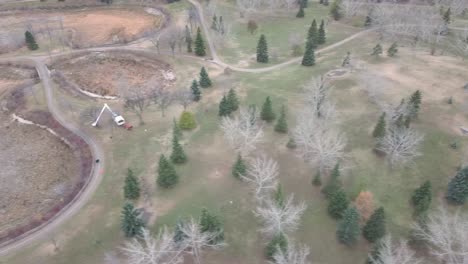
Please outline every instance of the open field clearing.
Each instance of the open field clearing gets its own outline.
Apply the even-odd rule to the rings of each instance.
[[[0,32],[1,38],[4,42],[0,42],[0,51],[4,52],[16,49],[24,46],[24,31],[29,30],[35,34],[41,42],[49,43],[51,49],[67,46],[78,48],[117,43],[125,43],[143,37],[144,34],[158,30],[166,18],[159,12],[152,12],[148,10],[138,9],[116,9],[75,10],[71,9],[62,11],[36,12],[25,11],[21,12],[5,13],[1,14],[0,19],[0,23],[4,26]]]

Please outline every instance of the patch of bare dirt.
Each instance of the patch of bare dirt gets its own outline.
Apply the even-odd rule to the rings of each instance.
[[[26,125],[11,121],[8,115],[1,113],[0,118],[2,122],[0,126],[0,167],[0,191],[2,195],[0,201],[0,232],[33,219],[41,219],[43,213],[56,205],[73,186],[73,180],[80,171],[75,156],[69,147],[58,138],[47,131],[32,125]]]
[[[107,52],[109,53],[91,53],[87,55],[64,61],[54,64],[53,68],[61,72],[67,80],[75,84],[81,89],[96,94],[104,96],[118,96],[136,89],[148,89],[153,85],[158,85],[164,87],[171,87],[175,82],[176,78],[171,66],[167,63],[152,58],[148,58],[127,53]]]

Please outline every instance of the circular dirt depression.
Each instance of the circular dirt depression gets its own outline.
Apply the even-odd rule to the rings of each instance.
[[[52,69],[71,86],[87,92],[101,96],[119,96],[130,93],[135,89],[143,90],[145,93],[156,86],[164,88],[170,87],[174,84],[176,79],[173,71],[171,65],[147,54],[143,55],[136,52],[115,51],[111,52],[93,52],[70,59],[59,59],[52,65]]]
[[[0,127],[0,165],[2,169],[0,173],[0,234],[17,226],[23,225],[32,220],[40,220],[44,214],[58,204],[72,190],[79,172],[79,167],[76,157],[69,147],[57,137],[45,130],[33,125],[20,124],[16,122],[10,122],[11,118],[3,113],[0,113],[1,120],[5,120]]]

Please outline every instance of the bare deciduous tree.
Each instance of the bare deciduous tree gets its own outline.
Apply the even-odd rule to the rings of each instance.
[[[424,138],[424,136],[412,129],[406,128],[401,128],[393,127],[388,130],[384,137],[378,140],[377,147],[378,150],[386,154],[386,156],[391,166],[405,165],[410,162],[415,158],[421,155],[419,151],[419,147]]]
[[[241,109],[239,115],[232,117],[223,117],[221,123],[221,127],[228,142],[235,151],[242,153],[245,157],[254,150],[256,149],[256,145],[262,141],[264,133],[262,128],[257,120],[258,117],[256,113],[245,109]]]
[[[126,256],[129,263],[134,264],[178,264],[183,263],[182,249],[177,246],[174,241],[172,232],[167,231],[164,227],[155,239],[147,229],[143,230],[141,238],[135,238],[125,244],[121,249]]]
[[[246,175],[241,176],[243,180],[251,184],[254,191],[255,196],[257,200],[261,200],[268,196],[271,192],[275,190],[278,184],[278,175],[279,175],[277,162],[272,159],[265,156],[258,157],[260,158],[255,158],[248,168]]]
[[[161,114],[164,118],[166,109],[173,103],[174,99],[174,94],[169,91],[166,89],[156,84],[151,90],[151,99],[153,102],[159,109],[161,112]]]
[[[306,205],[303,201],[297,205],[293,204],[294,196],[290,195],[284,202],[282,206],[275,201],[270,198],[265,200],[262,204],[258,206],[254,212],[254,214],[262,220],[264,226],[259,230],[269,236],[273,236],[282,233],[286,233],[294,231],[298,229],[302,215],[306,209]]]
[[[269,261],[270,264],[310,264],[310,263],[307,259],[308,255],[310,254],[310,250],[309,247],[305,246],[306,245],[300,247],[296,246],[292,241],[288,241],[288,245],[286,250],[279,248],[273,256],[273,261]]]
[[[193,101],[194,97],[191,91],[189,90],[180,90],[175,92],[174,92],[173,96],[175,101],[177,101],[184,109],[185,110],[189,104],[190,105]]]
[[[304,86],[305,94],[304,93],[307,108],[319,118],[326,119],[331,119],[334,114],[334,105],[327,99],[331,87],[327,81],[323,77],[317,78],[313,78]]]
[[[212,241],[216,241],[216,238],[220,235],[215,232],[202,232],[199,223],[195,219],[191,218],[191,219],[187,221],[184,225],[182,225],[180,229],[184,236],[184,246],[189,252],[193,257],[195,263],[200,264],[201,262],[201,258],[203,251],[203,249],[208,247],[213,248],[218,248],[224,245],[222,244],[213,244]]]
[[[124,100],[124,104],[125,108],[133,112],[138,116],[140,123],[140,124],[144,124],[143,115],[143,113],[147,107],[148,107],[150,102],[149,101],[144,93],[143,89],[139,89],[137,88],[130,91],[123,96]]]
[[[430,253],[435,256],[444,263],[457,264],[464,264],[468,263],[468,214],[463,214],[458,211],[452,214],[448,212],[444,207],[440,207],[438,210],[430,214],[424,224],[418,224],[414,225],[415,232],[417,237],[427,242],[430,249]]]
[[[378,254],[375,258],[371,256],[372,263],[377,264],[418,264],[423,262],[415,257],[415,252],[410,249],[407,244],[408,241],[402,240],[397,244],[393,244],[391,236],[388,235],[381,240]]]

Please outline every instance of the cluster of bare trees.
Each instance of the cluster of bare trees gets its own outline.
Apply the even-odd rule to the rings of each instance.
[[[207,248],[219,248],[224,245],[212,243],[219,234],[212,232],[202,232],[199,222],[192,218],[180,226],[179,231],[180,241],[174,240],[175,234],[164,227],[155,238],[148,230],[143,230],[141,237],[135,238],[127,243],[121,248],[127,259],[127,263],[132,264],[179,264],[184,262],[184,256],[188,254],[192,256],[194,263],[200,264],[203,252]]]
[[[305,87],[305,92],[304,96],[306,100],[304,110],[298,116],[297,125],[293,132],[293,137],[298,147],[299,152],[302,158],[309,162],[313,165],[318,166],[321,172],[331,169],[334,165],[345,157],[345,152],[346,140],[343,134],[341,133],[336,125],[334,104],[329,100],[328,95],[331,88],[328,82],[323,78],[313,78]]]
[[[390,235],[385,236],[380,242],[379,248],[379,252],[374,256],[370,256],[372,263],[377,264],[417,264],[422,263],[422,260],[416,258],[414,251],[410,249],[406,240],[401,240],[395,243],[392,239]]]
[[[257,12],[266,9],[274,9],[285,8],[289,9],[297,7],[297,6],[299,2],[296,0],[236,0],[236,2],[238,9],[241,14],[241,16],[247,12]]]

